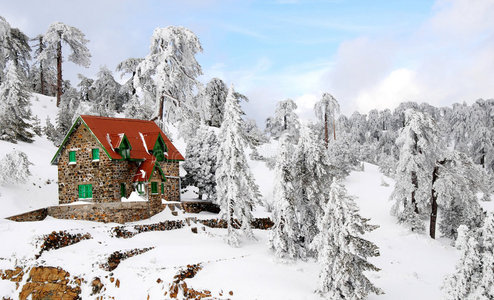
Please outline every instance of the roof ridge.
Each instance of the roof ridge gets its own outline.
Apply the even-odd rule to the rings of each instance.
[[[156,124],[154,121],[150,120],[145,120],[128,118],[124,118],[108,117],[101,116],[87,115],[80,115],[80,117],[85,118],[102,119],[112,120],[119,121],[128,121],[143,122]]]

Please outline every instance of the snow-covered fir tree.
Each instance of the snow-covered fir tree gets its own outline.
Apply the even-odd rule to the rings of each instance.
[[[245,147],[244,141],[241,137],[241,128],[242,120],[240,115],[241,111],[239,101],[234,95],[234,90],[232,86],[229,90],[224,109],[224,119],[220,128],[220,132],[218,136],[219,147],[217,157],[216,181],[217,201],[221,209],[221,214],[228,224],[228,233],[225,240],[232,246],[239,246],[239,231],[234,227],[240,227],[240,231],[250,238],[254,238],[250,223],[252,220],[252,210],[255,203],[259,201],[260,196],[259,191],[249,168],[244,151]]]
[[[314,239],[312,247],[317,250],[318,261],[322,268],[319,277],[320,283],[318,292],[330,299],[364,299],[369,293],[382,294],[382,290],[378,288],[365,276],[364,271],[379,271],[379,268],[368,262],[367,258],[379,256],[379,248],[371,242],[362,238],[363,234],[373,230],[378,227],[367,224],[368,220],[360,216],[358,209],[353,197],[348,195],[345,188],[340,180],[335,180],[330,186],[329,197],[324,209],[324,216],[317,221],[319,232]]]
[[[199,100],[198,101],[200,108],[201,119],[209,126],[220,127],[223,120],[224,109],[224,105],[226,100],[228,89],[226,85],[221,79],[217,78],[212,78],[201,91],[198,96]]]
[[[62,42],[68,45],[71,50],[71,54],[68,56],[68,60],[85,67],[89,67],[91,55],[86,45],[89,42],[82,31],[77,28],[56,21],[55,23],[51,24],[44,36],[43,40],[45,44],[45,48],[40,53],[37,60],[52,61],[52,62],[56,61],[57,69],[57,108],[60,104],[62,92]]]
[[[30,130],[31,126],[30,122],[31,118],[30,100],[29,99],[31,93],[27,92],[16,67],[12,62],[7,67],[7,71],[5,75],[5,79],[0,85],[0,139],[12,142],[22,141],[27,142],[32,142],[33,133]]]
[[[294,139],[294,142],[298,141],[300,126],[300,122],[298,116],[295,112],[297,106],[293,100],[289,99],[283,101],[279,101],[276,106],[275,114],[270,120],[269,124],[266,125],[266,130],[273,138],[278,139],[283,133],[290,132],[289,136]]]
[[[111,71],[107,68],[103,66],[100,70],[97,75],[97,79],[93,83],[91,87],[93,94],[93,107],[95,115],[106,116],[112,116],[114,113],[123,111],[123,107],[127,100],[125,94],[121,94],[121,86],[114,78]]]
[[[473,162],[466,154],[457,151],[453,151],[444,155],[438,159],[435,170],[435,179],[433,183],[433,193],[440,211],[441,216],[439,228],[443,235],[451,238],[455,238],[457,234],[457,228],[462,224],[467,226],[472,229],[479,227],[482,221],[482,210],[477,199],[477,193],[487,191],[483,184],[483,177],[487,176],[484,170]]]
[[[136,71],[139,64],[144,59],[140,58],[129,58],[117,64],[116,70],[117,72],[121,72],[121,77],[122,77],[128,74],[131,74],[131,76],[126,82],[123,86],[124,89],[129,95],[128,99],[135,95],[137,91],[135,86],[134,81],[136,75]]]
[[[283,259],[296,259],[301,257],[301,252],[305,252],[303,248],[303,243],[301,243],[300,222],[296,213],[296,206],[301,204],[296,199],[297,195],[294,184],[293,163],[293,158],[294,148],[292,144],[292,138],[286,135],[290,133],[284,133],[279,140],[279,149],[276,159],[274,184],[273,205],[272,218],[274,225],[270,232],[269,239],[269,246],[275,253],[276,257]]]
[[[6,154],[4,158],[0,162],[0,184],[10,185],[15,184],[19,184],[26,183],[27,179],[31,175],[30,168],[31,163],[28,159],[27,155],[21,151],[15,150],[11,152]]]
[[[294,208],[298,219],[305,220],[301,223],[300,234],[300,238],[304,246],[300,254],[301,259],[314,255],[309,246],[315,236],[318,232],[317,224],[317,220],[323,217],[323,208],[327,200],[329,186],[333,179],[333,174],[330,173],[330,163],[327,150],[324,146],[324,142],[319,139],[312,129],[307,126],[302,126],[300,138],[295,150],[293,162],[294,172],[294,182],[296,194],[296,202]]]
[[[202,52],[202,47],[197,37],[193,32],[186,28],[178,26],[167,26],[169,27],[155,29],[151,38],[150,52],[138,66],[136,72],[136,84],[142,84],[141,78],[146,77],[153,76],[155,81],[157,102],[159,103],[156,116],[160,122],[160,127],[164,127],[163,119],[169,122],[179,122],[188,118],[189,113],[195,110],[195,105],[191,102],[195,99],[193,94],[199,83],[197,77],[202,74],[202,69],[195,57],[198,52]]]
[[[396,171],[396,181],[395,188],[391,196],[394,201],[392,210],[392,214],[398,217],[399,222],[407,224],[414,231],[422,231],[425,229],[422,217],[430,211],[430,204],[432,177],[433,170],[437,155],[439,151],[436,123],[429,116],[415,110],[410,109],[405,112],[405,126],[400,132],[397,142],[400,148],[400,153]]]
[[[242,129],[243,137],[249,146],[253,149],[258,146],[268,142],[268,139],[264,134],[259,128],[256,123],[254,119],[248,119],[243,121],[242,125]]]
[[[215,178],[217,159],[218,141],[215,133],[206,126],[202,124],[199,128],[195,136],[188,141],[186,151],[187,160],[183,164],[183,168],[187,173],[183,181],[183,186],[194,186],[198,188],[198,199],[207,199],[216,202],[216,182]]]
[[[321,100],[316,103],[314,107],[315,114],[317,118],[322,125],[324,129],[324,140],[326,145],[328,145],[330,132],[329,134],[330,128],[333,128],[333,138],[336,139],[336,128],[335,124],[336,120],[336,114],[340,112],[340,107],[338,102],[332,95],[328,93],[323,93]]]
[[[491,211],[485,219],[483,226],[480,229],[471,231],[467,234],[460,234],[457,240],[457,245],[461,252],[461,256],[459,262],[457,263],[455,272],[446,278],[443,288],[445,291],[446,299],[450,300],[477,299],[493,299],[494,291],[494,214]]]

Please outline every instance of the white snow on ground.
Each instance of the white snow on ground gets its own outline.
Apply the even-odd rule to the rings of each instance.
[[[12,268],[18,265],[28,266],[35,263],[50,266],[61,266],[73,276],[83,276],[89,281],[94,277],[100,277],[107,289],[103,294],[120,299],[146,299],[147,295],[152,299],[163,299],[164,292],[178,270],[188,264],[203,263],[203,268],[194,278],[186,280],[188,286],[197,290],[208,289],[215,297],[233,290],[232,299],[321,299],[313,292],[317,287],[317,277],[320,266],[314,261],[285,264],[276,261],[267,246],[268,231],[255,230],[256,240],[243,242],[240,248],[232,248],[223,241],[226,230],[198,227],[198,234],[193,234],[189,226],[179,230],[141,233],[129,239],[113,238],[109,233],[110,228],[119,224],[105,224],[87,221],[59,220],[48,217],[45,221],[19,223],[0,219],[0,269]],[[426,234],[415,234],[398,224],[389,213],[391,203],[388,199],[393,187],[393,180],[384,178],[391,186],[381,187],[381,175],[376,166],[365,164],[365,172],[352,172],[346,182],[349,192],[357,197],[362,216],[371,218],[371,223],[381,227],[365,236],[380,247],[381,256],[371,261],[383,270],[367,275],[387,294],[379,296],[371,295],[368,299],[442,299],[440,287],[445,275],[452,272],[458,256],[457,250],[450,246],[451,241],[446,239],[431,240]],[[57,149],[48,140],[38,137],[33,144],[20,143],[14,144],[0,141],[0,157],[15,148],[26,152],[31,162],[32,175],[27,184],[15,186],[0,186],[0,218],[41,207],[57,204],[56,167],[49,164]],[[90,233],[93,238],[67,247],[43,253],[39,260],[35,261],[34,257],[39,251],[41,236],[57,230],[67,230],[71,233]],[[120,289],[109,281],[109,273],[99,267],[113,251],[123,251],[145,247],[156,247],[151,251],[123,260],[111,275],[120,280]],[[262,161],[248,161],[265,200],[271,200],[273,171],[268,169]],[[149,224],[168,220],[195,217],[204,219],[217,217],[210,213],[172,215],[170,209],[166,210],[152,217],[132,224]],[[43,125],[46,115],[55,116],[53,97],[38,96],[40,101],[34,101],[33,112],[39,115]],[[19,293],[12,282],[0,280],[0,297],[7,296],[16,298]],[[86,283],[82,288],[82,299],[92,298],[90,285]],[[270,216],[263,208],[256,208],[254,215],[258,217]],[[263,147],[274,154],[276,149],[274,143]],[[184,153],[185,145],[177,138],[178,149]],[[192,199],[194,194],[191,189],[187,198]],[[157,283],[158,278],[164,282]]]

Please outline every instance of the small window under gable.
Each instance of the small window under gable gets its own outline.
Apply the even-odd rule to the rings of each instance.
[[[163,161],[166,159],[167,153],[167,149],[166,145],[163,140],[161,136],[162,135],[159,135],[155,144],[152,151],[153,155],[156,157],[157,161]]]
[[[151,182],[151,193],[153,194],[157,194],[158,192],[158,182],[153,182],[155,181]]]
[[[130,153],[131,147],[130,143],[125,135],[124,134],[122,140],[120,143],[119,148],[118,146],[117,151],[122,157],[122,159],[130,159]]]

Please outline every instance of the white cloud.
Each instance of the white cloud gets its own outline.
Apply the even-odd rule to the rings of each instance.
[[[486,98],[494,98],[494,86],[491,81],[494,76],[494,6],[493,0],[441,0],[436,3],[432,16],[407,36],[385,35],[370,37],[361,37],[341,43],[335,62],[335,67],[330,70],[325,78],[327,84],[340,102],[346,114],[356,109],[364,113],[373,108],[394,108],[399,102],[408,101],[427,102],[434,105],[446,105],[456,102],[464,101],[471,102],[481,97]]]

